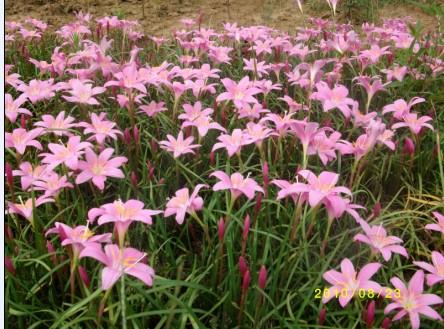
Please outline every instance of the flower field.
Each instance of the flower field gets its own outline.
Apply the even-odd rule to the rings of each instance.
[[[145,35],[137,22],[112,16],[96,17],[80,12],[65,26],[50,26],[36,18],[6,22],[5,59],[5,269],[5,319],[7,328],[442,328],[444,312],[444,38],[439,26],[427,34],[406,19],[389,19],[380,24],[348,25],[336,20],[336,1],[331,1],[332,19],[304,18],[305,24],[289,33],[262,26],[239,26],[234,22],[208,29],[200,18],[181,20],[182,28],[165,37]]]

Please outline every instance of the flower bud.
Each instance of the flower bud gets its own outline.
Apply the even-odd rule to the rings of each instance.
[[[78,269],[79,275],[81,279],[87,288],[89,288],[90,284],[90,280],[88,275],[84,267],[83,266],[79,266]]]
[[[368,328],[372,328],[374,323],[375,317],[375,302],[376,301],[372,300],[367,307],[367,308],[365,311],[365,317],[366,327]]]
[[[373,208],[372,215],[373,218],[378,218],[380,216],[381,210],[381,204],[382,203],[378,202],[376,203],[375,204]]]
[[[130,128],[125,128],[123,138],[125,143],[129,145],[130,144],[132,139],[131,136],[129,129]]]
[[[391,326],[391,322],[390,318],[386,318],[382,321],[381,328],[384,329],[389,329]]]
[[[223,242],[224,238],[225,230],[225,225],[223,217],[222,219],[221,217],[218,223],[218,237],[220,242]]]
[[[212,150],[212,152],[210,152],[210,165],[213,166],[215,165],[215,154]]]
[[[47,240],[46,243],[47,250],[51,255],[51,260],[54,266],[57,265],[58,262],[57,261],[56,251],[51,241]]]
[[[263,290],[265,289],[267,278],[267,271],[264,265],[262,265],[259,272],[258,281],[259,288]]]
[[[250,284],[251,278],[249,270],[247,269],[245,273],[243,274],[242,287],[242,292],[244,295],[247,291]]]
[[[157,153],[158,149],[158,145],[153,139],[150,144],[151,144],[151,151],[153,155]]]
[[[11,189],[13,186],[14,181],[13,180],[13,173],[11,165],[10,166],[9,162],[6,162],[5,167],[6,176],[7,180],[7,184],[8,184]]]
[[[250,228],[250,216],[247,214],[244,220],[244,223],[242,237],[243,241],[246,241],[248,237],[248,235]]]
[[[255,210],[256,214],[260,212],[263,197],[262,193],[257,193],[256,198]]]
[[[408,137],[406,138],[405,138],[402,151],[403,155],[408,156],[413,156],[415,152],[415,145],[412,139]]]
[[[133,187],[137,188],[138,184],[138,178],[136,172],[132,171],[130,176],[131,182],[133,186]]]
[[[136,144],[137,145],[139,144],[140,140],[140,135],[139,130],[136,125],[133,130],[133,137]]]
[[[265,161],[262,167],[263,174],[263,178],[264,190],[266,190],[269,184],[269,167],[267,162]]]
[[[325,321],[326,317],[326,315],[327,311],[325,307],[323,307],[320,312],[319,315],[318,319],[318,323],[319,325],[323,325]]]
[[[239,269],[242,277],[243,277],[245,273],[248,269],[248,266],[244,257],[242,256],[240,256],[239,259]]]
[[[5,267],[9,273],[10,272],[14,277],[16,274],[15,268],[11,260],[8,256],[4,256],[4,259]]]
[[[7,240],[11,240],[11,242],[14,238],[13,232],[11,228],[10,229],[9,225],[5,224],[5,235]]]
[[[27,123],[26,117],[23,113],[20,117],[20,121],[21,127],[22,129],[26,129],[26,121]]]

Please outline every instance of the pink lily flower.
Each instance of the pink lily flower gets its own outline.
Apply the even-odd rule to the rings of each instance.
[[[336,159],[336,146],[338,141],[341,136],[340,132],[334,132],[327,136],[325,130],[321,130],[312,137],[309,143],[307,150],[307,155],[312,155],[317,154],[319,158],[325,167],[331,160]]]
[[[19,198],[20,199],[20,203],[16,203],[8,202],[8,208],[7,213],[10,214],[18,214],[30,221],[32,220],[33,212],[33,202],[32,198],[28,199],[24,202]],[[54,199],[46,197],[47,196],[41,196],[35,199],[35,206],[36,208],[44,203],[55,202]]]
[[[396,100],[394,103],[384,106],[382,114],[393,112],[393,117],[398,120],[402,120],[405,115],[410,114],[410,110],[413,105],[425,102],[425,99],[420,97],[414,97],[407,103],[405,100],[401,99]]]
[[[19,96],[18,98],[14,100],[12,96],[8,93],[7,93],[4,100],[5,102],[5,114],[8,119],[11,123],[15,123],[15,122],[17,118],[18,114],[25,114],[29,116],[33,116],[31,112],[25,108],[19,107],[22,106],[26,101],[26,96],[24,95]]]
[[[444,255],[437,251],[433,251],[431,255],[433,265],[425,262],[418,262],[416,260],[413,264],[429,272],[426,276],[427,285],[432,286],[440,282],[444,282]]]
[[[74,79],[69,82],[71,89],[67,91],[72,95],[70,96],[62,96],[69,102],[82,104],[95,105],[100,105],[98,101],[93,97],[106,91],[106,88],[102,87],[92,87],[92,84],[84,83],[78,79]]]
[[[98,235],[94,235],[94,232],[89,229],[88,226],[80,225],[75,227],[71,227],[63,223],[56,222],[53,228],[46,230],[45,236],[52,234],[58,234],[61,241],[61,246],[66,246],[71,245],[76,258],[81,251],[88,247],[96,247],[100,248],[100,243],[111,243],[111,239],[112,233],[107,233]]]
[[[423,127],[429,128],[433,131],[434,129],[432,125],[426,122],[434,120],[431,117],[427,116],[418,117],[416,113],[409,113],[411,114],[404,115],[403,118],[404,122],[399,122],[392,125],[392,129],[398,129],[402,127],[408,127],[411,131],[413,134],[418,135]]]
[[[26,190],[38,180],[45,180],[49,176],[51,171],[49,169],[46,165],[40,165],[33,168],[30,162],[22,162],[20,165],[18,170],[13,170],[13,176],[21,176],[21,186],[23,190]]]
[[[211,108],[207,108],[203,110],[202,109],[202,103],[198,100],[194,105],[188,104],[184,104],[183,107],[185,113],[180,114],[178,117],[180,120],[189,121],[193,121],[203,116],[209,116],[213,113],[213,109]]]
[[[191,136],[185,139],[184,139],[183,135],[183,131],[180,131],[176,140],[172,135],[167,134],[168,141],[160,141],[161,148],[169,152],[173,153],[173,157],[176,158],[184,154],[190,153],[195,154],[193,148],[198,148],[202,145],[192,144],[195,138]]]
[[[405,315],[409,315],[412,329],[420,329],[420,314],[424,315],[432,319],[442,321],[442,317],[429,305],[443,304],[442,298],[434,294],[423,294],[424,277],[424,273],[421,269],[414,274],[409,283],[407,288],[403,282],[398,277],[394,277],[390,280],[394,287],[399,290],[399,294],[395,293],[393,297],[394,302],[386,306],[384,310],[384,314],[387,314],[396,309],[402,309],[391,319],[395,321],[402,319]]]
[[[332,89],[329,88],[328,84],[321,80],[316,86],[317,91],[313,93],[311,97],[322,102],[324,112],[337,108],[341,111],[346,118],[350,117],[351,112],[351,108],[355,102],[353,99],[347,97],[349,92],[345,86],[341,85],[337,85]]]
[[[372,78],[368,76],[358,76],[357,78],[358,82],[357,84],[361,85],[365,89],[367,93],[367,97],[366,112],[367,112],[370,106],[371,101],[375,94],[379,91],[383,91],[387,90],[384,87],[390,83],[388,82],[384,84],[383,84],[381,80],[377,77]]]
[[[78,124],[74,123],[75,119],[68,115],[65,119],[65,111],[60,111],[56,117],[46,114],[41,116],[42,121],[39,121],[34,124],[34,126],[44,128],[46,133],[52,133],[57,136],[72,136],[72,134],[69,130]]]
[[[105,265],[101,274],[101,286],[103,290],[111,289],[113,286],[122,275],[127,274],[137,278],[149,286],[152,286],[155,273],[154,270],[143,262],[146,257],[146,253],[141,252],[133,248],[125,248],[121,250],[116,244],[109,244],[104,247],[104,253],[100,246],[89,247],[84,249],[80,254],[80,258],[87,257],[93,258]]]
[[[24,83],[20,79],[21,76],[17,73],[13,73],[9,74],[9,71],[15,66],[11,65],[5,65],[5,83],[6,85],[10,85],[15,88],[19,85]]]
[[[42,146],[40,142],[35,139],[42,134],[43,130],[42,128],[37,128],[27,131],[22,128],[15,128],[12,133],[5,132],[5,146],[11,148],[15,148],[18,153],[22,155],[24,154],[27,147],[31,146],[36,148],[42,151]]]
[[[78,168],[81,172],[76,179],[76,184],[80,184],[92,179],[93,184],[97,186],[100,190],[104,190],[104,184],[107,177],[124,178],[123,172],[117,167],[119,167],[128,161],[126,157],[117,157],[110,159],[115,149],[107,148],[98,155],[93,152],[90,148],[86,148],[85,153],[86,161],[79,161]]]
[[[340,305],[344,308],[356,294],[361,289],[367,291],[371,289],[376,293],[382,289],[378,283],[370,280],[370,279],[379,269],[382,265],[379,263],[370,263],[364,266],[359,273],[357,273],[351,261],[347,257],[341,261],[341,272],[334,270],[329,270],[323,274],[323,278],[333,286],[328,288],[330,293],[328,297],[324,295],[322,299],[322,303],[326,303],[336,296],[336,291],[340,294],[339,301]],[[346,295],[340,293],[343,289],[347,291]]]
[[[250,71],[257,75],[258,78],[262,78],[263,75],[268,75],[268,71],[271,67],[264,61],[259,62],[254,58],[253,58],[249,60],[245,58],[244,57],[243,61],[245,65],[243,68],[244,71]]]
[[[226,101],[232,100],[236,108],[241,108],[246,103],[257,103],[257,99],[253,97],[255,95],[261,92],[260,89],[251,86],[250,78],[246,76],[237,83],[229,78],[225,78],[221,80],[222,84],[223,84],[227,91],[220,94],[216,99],[217,102]]]
[[[369,50],[365,50],[361,51],[359,57],[368,59],[372,64],[376,64],[379,60],[381,56],[392,53],[386,49],[391,48],[388,46],[381,48],[376,44],[372,44]]]
[[[441,232],[444,236],[444,215],[437,212],[433,212],[434,217],[436,218],[438,223],[436,224],[428,224],[424,227],[427,229],[436,231]]]
[[[241,147],[252,143],[241,129],[234,129],[231,135],[227,134],[222,134],[216,138],[220,141],[214,144],[213,149],[212,147],[212,152],[218,149],[222,148],[226,148],[229,158],[235,154],[240,155]]]
[[[105,204],[100,207],[89,210],[88,215],[88,221],[93,222],[98,216],[98,225],[102,225],[107,223],[114,222],[115,226],[120,242],[123,242],[124,237],[130,225],[134,221],[139,221],[152,226],[152,216],[162,213],[162,211],[148,209],[144,209],[144,203],[137,200],[129,200],[123,203],[121,200],[117,200],[112,203]]]
[[[32,79],[27,86],[25,83],[21,84],[16,89],[20,91],[34,104],[40,100],[49,99],[55,96],[54,90],[53,79],[45,80],[44,81],[40,80]]]
[[[78,161],[80,156],[84,154],[86,149],[92,148],[92,144],[88,142],[81,142],[81,136],[73,136],[69,138],[66,146],[62,144],[49,143],[48,147],[51,153],[43,153],[39,155],[43,157],[42,163],[47,164],[49,169],[55,169],[59,164],[64,164],[70,169],[75,171],[78,167]]]
[[[343,193],[351,196],[352,195],[351,191],[347,188],[342,186],[336,187],[336,185],[339,179],[339,174],[331,172],[325,171],[321,173],[318,177],[312,172],[309,170],[302,170],[297,173],[303,178],[309,182],[301,190],[301,192],[308,192],[308,200],[311,207],[315,207],[320,203],[333,197],[337,196],[341,193]],[[332,202],[333,204],[336,202]]]
[[[145,94],[147,92],[141,72],[137,70],[136,64],[133,62],[125,66],[121,72],[113,73],[114,77],[117,80],[112,80],[105,83],[104,87],[114,86],[121,87],[128,89],[135,89]]]
[[[261,147],[263,141],[267,139],[271,136],[277,136],[278,134],[276,133],[271,129],[264,126],[263,124],[259,123],[258,123],[251,122],[247,123],[245,131],[244,129],[244,134],[246,137],[247,141],[251,143],[255,143],[257,147]]]
[[[402,239],[395,236],[387,236],[387,232],[381,225],[377,226],[371,226],[365,221],[363,220],[358,222],[364,231],[365,235],[359,233],[354,236],[354,241],[359,241],[367,244],[371,247],[373,252],[380,252],[382,255],[385,261],[389,261],[391,257],[392,252],[397,253],[407,258],[408,254],[406,249],[398,244],[403,243]]]
[[[94,113],[91,114],[91,123],[83,122],[79,123],[79,126],[85,128],[83,132],[85,134],[94,134],[87,139],[90,140],[95,139],[99,145],[104,145],[105,140],[109,137],[115,140],[117,139],[117,135],[122,135],[122,133],[119,129],[115,129],[116,123],[112,121],[106,120],[107,114],[104,112],[102,112],[97,115]]]
[[[245,105],[238,109],[237,110],[239,116],[238,119],[247,118],[250,120],[257,119],[261,118],[261,114],[263,113],[267,113],[271,112],[269,110],[264,108],[261,104],[255,104],[249,105],[251,104],[245,104]]]
[[[232,200],[237,199],[242,193],[250,200],[254,198],[255,192],[259,192],[264,194],[264,190],[251,178],[245,178],[239,173],[233,173],[230,177],[225,173],[221,171],[216,171],[209,176],[219,178],[219,182],[213,186],[213,191],[226,190],[231,190]]]
[[[33,186],[35,186],[35,190],[39,191],[44,191],[43,196],[50,197],[57,196],[60,191],[65,188],[74,188],[74,186],[69,182],[66,176],[67,175],[59,176],[57,173],[53,172],[47,175],[44,180],[38,180],[33,183]]]
[[[408,71],[408,67],[404,66],[395,65],[393,69],[382,69],[381,72],[385,73],[387,81],[391,81],[395,79],[400,82],[402,82],[404,78]]]
[[[167,109],[164,102],[158,102],[152,101],[147,105],[143,105],[139,106],[139,107],[141,111],[138,113],[144,113],[149,117],[155,117],[157,114],[158,113],[165,111],[167,111]]]
[[[201,116],[192,121],[187,121],[183,122],[182,127],[183,128],[191,126],[196,127],[198,131],[199,136],[202,137],[206,136],[209,130],[218,130],[226,133],[226,129],[222,127],[219,123],[212,121],[211,117],[207,116]]]
[[[202,209],[203,207],[203,199],[198,196],[198,192],[203,188],[208,186],[203,184],[198,184],[190,196],[188,188],[183,188],[177,191],[176,192],[174,197],[168,200],[164,214],[165,218],[174,215],[175,215],[176,222],[180,225],[183,224],[186,214],[192,214]]]

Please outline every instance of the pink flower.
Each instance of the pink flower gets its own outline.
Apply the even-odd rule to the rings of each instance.
[[[172,135],[167,135],[168,141],[163,141],[159,142],[161,148],[173,153],[173,157],[176,158],[184,154],[190,153],[195,154],[193,148],[198,148],[201,146],[197,144],[192,144],[195,139],[191,136],[185,139],[184,139],[182,130],[180,131],[176,140]]]
[[[69,130],[72,128],[77,126],[77,124],[73,123],[76,120],[72,117],[68,115],[65,119],[65,111],[62,111],[57,114],[57,117],[47,114],[41,116],[42,121],[36,122],[34,126],[45,128],[45,132],[52,133],[57,136],[61,136],[65,135],[68,136],[72,136],[72,134]]]
[[[263,75],[268,75],[268,71],[270,67],[271,66],[267,65],[265,61],[257,62],[256,58],[253,58],[249,60],[245,58],[243,60],[245,66],[243,67],[244,71],[250,71],[254,73],[258,78],[262,78]]]
[[[35,186],[35,190],[40,191],[38,190],[44,191],[44,196],[48,197],[55,196],[64,188],[73,188],[74,186],[69,182],[66,176],[67,175],[59,176],[57,173],[53,172],[47,175],[43,180],[38,180],[33,183],[33,186]]]
[[[220,141],[214,144],[213,149],[212,147],[212,152],[218,149],[223,148],[227,150],[229,158],[235,154],[240,155],[241,147],[245,145],[251,144],[252,142],[247,136],[241,129],[234,129],[231,135],[227,134],[222,134],[216,138]]]
[[[271,136],[275,136],[278,134],[274,132],[273,131],[273,130],[264,126],[263,124],[259,123],[258,123],[251,122],[247,123],[246,128],[244,131],[244,135],[246,136],[246,140],[251,143],[255,143],[257,147],[261,147],[263,141],[270,137]]]
[[[399,290],[399,294],[395,292],[393,298],[394,302],[387,305],[384,310],[384,314],[387,314],[396,309],[402,309],[393,317],[393,321],[399,320],[408,314],[411,322],[412,329],[420,329],[420,313],[430,318],[437,320],[442,321],[441,316],[429,305],[442,304],[443,300],[439,296],[432,294],[423,294],[424,273],[421,269],[414,274],[409,283],[407,288],[403,282],[398,277],[394,277],[390,280],[394,287]]]
[[[223,84],[227,91],[220,94],[216,99],[217,102],[226,101],[232,100],[234,104],[237,108],[241,108],[246,103],[257,103],[257,99],[252,96],[261,92],[260,89],[251,86],[250,78],[246,76],[240,80],[238,84],[234,81],[228,78],[225,78],[221,80]]]
[[[136,64],[133,62],[125,66],[122,71],[113,74],[116,80],[109,81],[105,83],[104,87],[115,86],[122,87],[126,89],[134,89],[138,90],[143,93],[147,92],[141,72],[137,70]]]
[[[55,96],[54,90],[53,79],[45,80],[43,81],[34,79],[29,82],[29,85],[24,84],[26,83],[20,84],[16,89],[23,92],[23,93],[33,104],[41,100],[50,99]]]
[[[134,221],[139,221],[152,226],[152,216],[162,213],[162,211],[146,209],[144,209],[144,203],[137,200],[129,200],[123,203],[120,199],[111,203],[105,204],[100,207],[89,210],[88,217],[89,222],[94,221],[98,216],[98,225],[102,225],[107,223],[114,222],[115,223],[115,227],[119,237],[119,241],[122,241],[130,225]]]
[[[164,215],[166,218],[172,215],[176,215],[176,222],[181,225],[183,222],[186,214],[192,214],[202,209],[203,207],[203,199],[197,195],[200,190],[207,186],[203,184],[198,184],[195,188],[191,195],[189,195],[189,188],[183,188],[177,191],[176,192],[174,197],[169,200],[166,205],[166,209]]]
[[[106,88],[102,87],[92,87],[93,84],[85,83],[77,79],[74,79],[69,82],[71,89],[67,91],[72,95],[70,96],[62,96],[69,102],[82,104],[95,105],[99,105],[99,102],[93,97],[106,91]]]
[[[152,101],[147,105],[142,105],[139,107],[141,111],[140,113],[145,113],[147,116],[152,117],[156,116],[156,114],[165,111],[167,111],[167,109],[164,102],[158,102]]]
[[[5,114],[9,121],[13,123],[16,121],[18,114],[25,114],[29,116],[33,116],[31,112],[25,108],[19,107],[22,106],[26,101],[26,96],[22,95],[18,97],[18,98],[14,100],[12,96],[8,93],[7,93],[4,100],[5,102]]]
[[[15,213],[20,215],[30,221],[32,220],[33,212],[33,199],[31,198],[23,202],[19,196],[20,202],[21,203],[16,203],[8,202],[8,209],[7,213],[9,214],[13,214]],[[37,207],[45,203],[54,202],[54,199],[46,197],[47,196],[41,196],[35,199],[35,207]]]
[[[358,84],[362,86],[366,90],[367,94],[367,98],[366,111],[367,112],[370,106],[371,101],[375,94],[379,91],[386,91],[385,86],[389,84],[389,82],[383,84],[381,80],[377,77],[361,76],[357,76],[359,77],[354,78],[358,80]]]
[[[92,145],[88,142],[81,142],[81,136],[73,136],[69,138],[66,146],[62,144],[49,143],[48,147],[51,153],[43,153],[39,155],[43,157],[42,163],[47,164],[49,169],[53,169],[59,165],[63,163],[70,169],[75,170],[78,168],[78,161],[81,155],[85,154],[84,150],[92,148]]]
[[[425,102],[425,99],[420,97],[413,97],[407,104],[405,100],[401,99],[396,100],[394,103],[384,106],[383,110],[383,114],[394,112],[393,117],[399,120],[402,120],[405,115],[410,114],[410,110],[413,105],[420,103]]]
[[[347,257],[341,261],[341,272],[334,270],[329,270],[323,274],[323,278],[333,286],[328,288],[330,293],[328,297],[324,295],[322,299],[322,303],[326,303],[335,297],[337,291],[339,294],[339,302],[342,307],[345,307],[360,289],[367,291],[372,290],[376,294],[381,290],[381,286],[376,282],[369,280],[379,269],[382,265],[379,263],[370,263],[364,266],[359,273],[356,272],[352,263]],[[340,293],[343,289],[347,291],[345,295]]]
[[[336,159],[336,145],[341,135],[339,132],[334,132],[327,136],[325,130],[321,130],[312,137],[308,146],[307,151],[307,155],[312,155],[317,154],[325,167],[329,161]]]
[[[330,200],[332,204],[337,203],[336,197],[341,193],[352,195],[351,191],[347,188],[342,186],[336,187],[336,185],[339,179],[339,174],[331,172],[325,171],[321,173],[318,177],[312,172],[309,170],[302,170],[297,173],[309,183],[304,185],[300,192],[308,192],[308,200],[311,207],[316,207],[319,203]]]
[[[261,104],[255,104],[249,105],[251,104],[245,104],[245,105],[238,109],[239,119],[246,118],[250,119],[250,120],[254,119],[258,119],[260,118],[262,113],[267,113],[271,112],[269,110],[264,108]]]
[[[15,88],[17,88],[18,85],[23,84],[23,81],[20,80],[20,75],[17,73],[15,73],[9,74],[9,71],[15,66],[11,65],[5,65],[5,84],[10,85]]]
[[[399,80],[397,81],[402,82],[404,78],[407,73],[408,69],[406,66],[401,66],[397,65],[392,69],[382,69],[381,72],[385,73],[387,81],[391,81],[394,79]]]
[[[364,50],[360,53],[359,57],[368,59],[372,64],[376,64],[379,60],[380,57],[386,54],[390,54],[391,53],[387,49],[391,48],[388,46],[381,48],[376,44],[372,44],[369,50]]]
[[[213,186],[213,191],[225,190],[230,189],[232,196],[233,201],[242,194],[243,194],[250,200],[254,198],[255,192],[259,192],[264,194],[264,190],[251,178],[245,178],[239,173],[235,173],[230,176],[221,171],[216,171],[209,176],[212,177],[217,177],[220,181]]]
[[[40,165],[33,168],[29,162],[22,162],[20,165],[18,170],[14,170],[13,173],[14,176],[21,176],[21,186],[23,190],[26,190],[38,180],[44,180],[50,175],[50,171],[46,165]]]
[[[200,137],[205,137],[209,130],[214,130],[212,129],[218,130],[226,133],[226,129],[222,127],[219,123],[215,122],[213,122],[211,118],[208,116],[201,116],[192,121],[187,121],[183,122],[182,126],[183,128],[191,126],[196,127],[197,127],[198,133]]]
[[[444,282],[444,255],[437,251],[433,251],[431,255],[433,265],[425,262],[412,262],[417,266],[429,272],[426,276],[427,283],[430,287],[440,282]]]
[[[111,233],[107,233],[99,235],[94,235],[93,231],[89,230],[88,226],[80,225],[73,228],[63,223],[56,222],[53,228],[46,231],[45,235],[54,234],[58,234],[61,241],[61,245],[64,246],[71,245],[74,251],[77,255],[84,249],[88,247],[96,247],[100,248],[100,243],[111,243]]]
[[[330,89],[327,83],[322,81],[318,83],[317,82],[316,87],[317,91],[312,94],[312,99],[318,100],[322,102],[324,112],[327,112],[332,109],[337,108],[341,111],[347,119],[350,115],[351,111],[351,107],[354,105],[355,101],[347,96],[349,92],[345,86],[341,85],[337,85],[332,89]]]
[[[408,257],[407,249],[397,244],[404,242],[399,238],[395,236],[387,236],[387,232],[381,225],[377,226],[370,226],[366,221],[362,220],[359,223],[364,231],[366,235],[360,234],[355,235],[354,241],[359,241],[368,244],[372,249],[374,251],[380,252],[385,260],[388,261],[390,260],[392,252]]]
[[[42,151],[42,146],[40,142],[35,139],[42,134],[43,130],[42,128],[37,128],[27,131],[21,128],[15,128],[12,133],[5,133],[5,146],[11,148],[15,148],[18,153],[22,155],[24,154],[27,147],[31,146],[36,148]]]
[[[141,252],[133,248],[125,248],[121,250],[116,244],[109,244],[104,247],[104,253],[101,248],[101,247],[97,245],[92,247],[85,248],[80,254],[80,258],[87,257],[94,258],[105,265],[101,274],[101,286],[104,291],[110,289],[122,275],[127,274],[137,278],[149,286],[153,286],[154,270],[143,262],[146,257],[146,253]]]
[[[110,159],[115,149],[107,148],[100,153],[100,155],[96,155],[90,148],[86,148],[85,153],[86,161],[80,161],[77,168],[81,170],[81,172],[76,179],[76,184],[80,184],[92,179],[92,182],[102,191],[107,177],[125,178],[123,172],[118,167],[127,162],[127,157],[117,157]]]
[[[425,127],[434,130],[433,126],[426,122],[433,120],[431,117],[427,116],[423,116],[418,118],[416,113],[411,113],[403,116],[403,118],[404,122],[399,122],[392,125],[392,129],[398,129],[402,127],[408,127],[414,135],[415,134],[419,134],[422,128]]]
[[[116,125],[116,123],[106,119],[107,114],[104,112],[102,112],[97,115],[94,113],[91,114],[91,123],[83,122],[78,125],[85,128],[83,132],[85,134],[93,134],[93,136],[89,137],[88,140],[95,139],[99,145],[103,145],[107,136],[115,140],[117,139],[117,135],[122,135],[122,132],[119,130],[114,128]]]
[[[441,214],[437,212],[433,212],[433,214],[437,220],[438,223],[436,224],[428,224],[424,227],[427,229],[436,231],[441,232],[444,236],[444,215]]]

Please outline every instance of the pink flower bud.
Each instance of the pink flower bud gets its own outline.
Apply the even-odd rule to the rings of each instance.
[[[389,329],[391,326],[391,322],[390,318],[386,318],[382,321],[381,328],[384,329]]]
[[[22,129],[26,129],[26,121],[27,123],[26,117],[23,113],[20,117],[20,121],[21,127]]]
[[[250,284],[251,278],[249,270],[247,269],[245,273],[243,274],[242,287],[242,292],[244,295],[247,291]]]
[[[215,154],[214,152],[210,152],[210,165],[213,166],[215,165]]]
[[[11,228],[10,229],[9,225],[5,224],[5,235],[7,240],[11,240],[11,242],[14,238],[13,232]]]
[[[415,145],[412,139],[408,137],[406,138],[405,138],[403,146],[402,153],[407,156],[413,156],[415,152]]]
[[[153,139],[150,144],[151,144],[151,152],[154,154],[156,154],[158,150],[158,145]]]
[[[133,137],[136,144],[137,145],[139,144],[140,140],[140,135],[139,130],[136,125],[133,130]]]
[[[10,272],[14,277],[16,274],[15,268],[11,260],[8,256],[4,256],[5,267],[9,273]]]
[[[130,144],[132,139],[131,136],[129,129],[130,128],[125,128],[123,138],[125,142],[125,143],[129,145]]]
[[[265,161],[262,167],[263,174],[263,178],[264,188],[265,189],[268,187],[269,183],[269,167],[267,162]]]
[[[382,203],[378,202],[376,203],[375,203],[372,213],[372,217],[375,218],[379,217],[381,212],[381,204]]]
[[[85,285],[85,286],[89,288],[90,284],[90,280],[88,275],[84,267],[83,266],[79,266],[78,269],[79,274],[81,279]]]
[[[242,277],[243,277],[245,273],[248,269],[248,266],[244,257],[242,256],[240,256],[239,259],[239,269]]]
[[[138,184],[138,178],[136,172],[132,171],[131,174],[130,178],[131,180],[132,185],[137,188]]]
[[[225,225],[223,217],[222,219],[221,217],[218,223],[218,233],[219,241],[223,243],[225,231]]]
[[[319,325],[323,325],[325,321],[326,317],[326,315],[327,311],[325,307],[323,307],[320,312],[319,315],[318,319],[318,323]]]
[[[8,184],[11,189],[13,186],[14,181],[13,180],[13,173],[11,165],[7,162],[6,161],[5,168],[6,176],[7,180],[7,184]]]
[[[267,271],[264,265],[262,265],[259,272],[258,281],[259,288],[263,290],[265,289],[267,278]]]
[[[58,262],[57,261],[56,251],[51,241],[47,240],[46,243],[46,245],[48,253],[52,254],[51,256],[51,260],[53,264],[53,265],[57,265]]]
[[[247,214],[244,220],[244,223],[242,237],[243,241],[246,241],[248,237],[248,235],[250,228],[250,216]]]
[[[261,207],[262,201],[263,196],[262,193],[257,193],[256,196],[255,212],[256,214],[259,213]]]
[[[372,328],[374,323],[375,317],[375,302],[376,301],[372,300],[365,311],[365,317],[366,327],[368,328]]]

